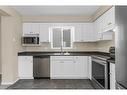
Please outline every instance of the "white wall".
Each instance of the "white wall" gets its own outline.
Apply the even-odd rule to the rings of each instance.
[[[18,78],[18,55],[17,57],[18,52],[22,50],[21,43],[21,37],[22,27],[21,18],[19,14],[14,10],[9,7],[0,7],[0,9],[4,11],[10,15],[11,16],[1,16],[1,54],[2,70],[2,84],[7,84],[14,83]]]
[[[1,16],[0,18],[0,74],[2,73],[2,69],[1,56]]]

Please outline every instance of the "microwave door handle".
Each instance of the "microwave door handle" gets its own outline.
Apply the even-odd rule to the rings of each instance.
[[[37,37],[33,40],[35,40],[34,43],[37,44]]]
[[[36,38],[33,38],[33,44],[37,43],[36,42]]]
[[[37,42],[35,43],[39,44],[39,38],[38,37],[36,38]]]

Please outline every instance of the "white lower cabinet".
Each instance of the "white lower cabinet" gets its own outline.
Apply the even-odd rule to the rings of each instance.
[[[33,56],[19,56],[18,59],[18,73],[19,79],[33,79]]]
[[[90,80],[91,72],[91,68],[90,61],[91,63],[90,58],[92,57],[86,56],[50,56],[50,75],[51,79],[87,79],[89,78]],[[33,56],[19,56],[18,59],[18,73],[19,79],[33,79]]]
[[[64,78],[62,79],[66,78],[70,78],[74,77],[74,70],[75,68],[73,66],[73,61],[52,61],[51,64],[51,69],[50,67],[51,73],[50,72],[51,78]]]
[[[88,72],[87,68],[87,64],[88,60],[87,62],[88,57],[86,56],[51,56],[50,63],[50,75],[51,79],[84,79],[88,78],[87,73],[88,73],[87,70]]]
[[[115,83],[116,85],[115,74],[115,64],[114,63],[110,63],[110,89],[115,89],[116,88]]]
[[[87,64],[88,66],[87,62],[88,58],[87,56],[74,56],[74,60],[75,72],[75,76],[80,79],[81,78],[87,78]]]
[[[90,80],[92,80],[92,61],[91,56],[89,56],[87,61],[88,61],[87,69],[88,67],[87,71],[88,73],[87,74],[89,75],[87,75]]]

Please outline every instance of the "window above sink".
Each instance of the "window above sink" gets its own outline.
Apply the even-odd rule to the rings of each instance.
[[[71,49],[73,46],[73,37],[74,27],[69,26],[69,27],[64,26],[62,27],[51,27],[50,31],[51,29],[51,48],[54,49],[62,49],[60,48],[67,49]]]

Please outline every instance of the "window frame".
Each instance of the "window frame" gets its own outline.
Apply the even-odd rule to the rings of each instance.
[[[51,49],[61,49],[61,47],[53,47],[53,28],[61,28],[61,33],[62,31],[61,35],[62,47],[64,49],[72,49],[73,48],[74,34],[74,26],[53,26],[55,27],[50,27],[50,31],[51,45]],[[70,36],[71,37],[70,40],[70,47],[63,47],[63,30],[66,29],[70,29],[71,30],[70,33],[71,33]]]

